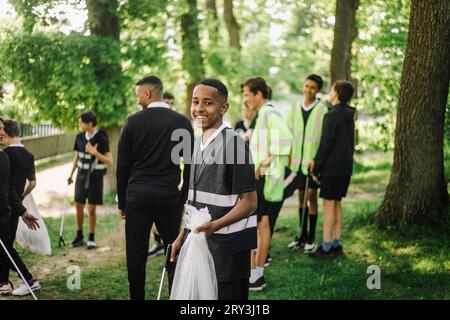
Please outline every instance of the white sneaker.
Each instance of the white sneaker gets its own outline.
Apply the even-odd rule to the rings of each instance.
[[[30,292],[28,288],[24,282],[23,284],[12,292],[13,295],[18,296],[24,296],[30,294]],[[38,290],[42,288],[37,280],[33,280],[32,284],[29,284],[30,287],[33,292],[37,291]]]
[[[0,285],[0,295],[4,296],[9,295],[12,293],[12,287],[10,283],[8,282]]]
[[[94,241],[88,241],[87,244],[87,249],[89,250],[96,249],[97,247],[96,242]]]
[[[314,253],[318,248],[317,244],[315,242],[311,244],[306,243],[304,248],[304,252],[307,253]]]

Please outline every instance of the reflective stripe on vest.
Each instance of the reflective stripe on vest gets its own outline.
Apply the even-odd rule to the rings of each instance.
[[[91,166],[87,163],[85,163],[83,164],[80,160],[79,162],[78,160],[77,167],[81,169],[89,170],[89,166]],[[94,170],[102,170],[107,169],[107,166],[104,164],[103,164],[100,163],[95,165]]]
[[[232,207],[236,205],[239,199],[238,195],[223,195],[212,193],[196,190],[196,201],[202,203],[222,207]],[[188,193],[188,200],[193,202],[194,194],[194,190],[190,189]]]

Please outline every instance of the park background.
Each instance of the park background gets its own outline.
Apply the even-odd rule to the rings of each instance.
[[[287,251],[287,245],[297,233],[297,195],[286,201],[276,228],[271,254],[274,260],[266,270],[269,287],[261,293],[251,293],[253,299],[450,299],[450,219],[448,186],[450,174],[450,107],[448,103],[450,59],[450,3],[445,0],[267,0],[127,0],[53,0],[0,0],[0,116],[21,121],[26,146],[37,155],[38,183],[34,195],[49,230],[53,248],[52,256],[45,257],[21,251],[26,261],[44,286],[38,296],[43,299],[128,299],[124,245],[123,223],[116,217],[114,171],[110,170],[107,179],[106,205],[100,211],[97,236],[100,247],[96,252],[57,247],[60,217],[66,192],[65,182],[70,170],[74,135],[77,129],[77,114],[90,109],[98,115],[99,125],[107,130],[114,153],[120,129],[127,115],[138,110],[134,83],[145,75],[154,74],[161,78],[167,91],[174,93],[176,110],[187,115],[193,84],[205,77],[219,78],[229,87],[230,107],[226,120],[233,125],[241,116],[240,83],[250,76],[263,76],[273,88],[273,97],[283,112],[299,101],[305,76],[315,72],[324,78],[323,100],[335,79],[351,80],[357,90],[352,103],[357,109],[357,139],[354,172],[348,198],[344,202],[343,243],[347,256],[328,262],[313,262],[300,251]],[[148,261],[147,299],[155,299],[162,267],[162,256]],[[68,290],[66,283],[69,265],[79,265],[82,271],[81,290]],[[367,268],[372,265],[379,266],[381,271],[381,290],[368,290],[366,283],[368,277]],[[75,217],[69,214],[64,233],[67,243],[75,233]]]

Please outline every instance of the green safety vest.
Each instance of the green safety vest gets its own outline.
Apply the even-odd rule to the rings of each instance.
[[[328,110],[322,103],[318,102],[313,108],[309,116],[305,130],[301,101],[300,104],[292,108],[287,117],[287,122],[294,136],[292,147],[291,162],[290,169],[294,172],[299,172],[300,167],[303,174],[307,176],[308,172],[307,166],[309,162],[314,159],[315,156],[319,147],[324,117]]]
[[[259,111],[255,126],[250,141],[250,148],[255,166],[255,170],[260,166],[261,162],[270,155],[275,156],[271,162],[269,167],[265,173],[264,197],[266,201],[277,202],[283,200],[284,186],[284,180],[285,166],[287,166],[292,143],[292,135],[280,112],[276,108],[268,104],[262,107]]]

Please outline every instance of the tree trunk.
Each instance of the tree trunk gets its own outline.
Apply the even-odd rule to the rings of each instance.
[[[118,3],[117,0],[111,0],[107,1],[101,0],[87,0],[88,16],[89,27],[91,34],[102,37],[107,37],[119,42],[120,40],[120,26],[117,14]],[[119,126],[110,126],[104,129],[108,135],[110,147],[114,160],[114,165],[108,168],[107,174],[105,178],[105,192],[116,192],[116,182],[115,167],[117,156],[117,148],[120,132]],[[122,73],[120,63],[116,65],[112,65],[110,70],[98,70],[96,73],[97,81],[108,81],[108,74],[111,72],[115,72]],[[124,106],[115,106],[118,108],[124,108]],[[117,46],[117,50],[120,50],[120,46]]]
[[[384,199],[376,214],[376,221],[381,225],[419,224],[439,220],[447,215],[447,208],[449,200],[445,178],[443,158],[444,121],[449,86],[450,54],[450,2],[446,0],[436,0],[430,1],[412,0],[409,32],[401,82],[395,133],[395,139],[394,160],[390,179]]]
[[[336,0],[336,7],[333,46],[331,56],[331,64],[330,71],[331,81],[330,86],[337,80],[347,80],[351,81],[351,50],[352,44],[357,35],[356,22],[356,12],[359,5],[359,0]]]
[[[219,33],[219,21],[218,17],[217,10],[216,0],[206,0],[207,17],[208,25],[208,34],[209,40],[213,42],[214,44],[217,41]]]
[[[183,51],[182,62],[183,68],[188,72],[188,83],[186,89],[187,93],[186,98],[186,103],[185,114],[190,118],[190,108],[192,97],[192,92],[194,85],[204,77],[205,71],[200,43],[197,19],[198,10],[196,0],[186,0],[189,9],[181,16],[181,24],[182,46]]]
[[[229,37],[229,42],[231,47],[235,48],[239,51],[241,50],[240,37],[240,36],[239,32],[240,28],[239,24],[238,24],[233,12],[233,4],[232,0],[224,0],[224,12],[223,14],[225,23],[228,31]]]

